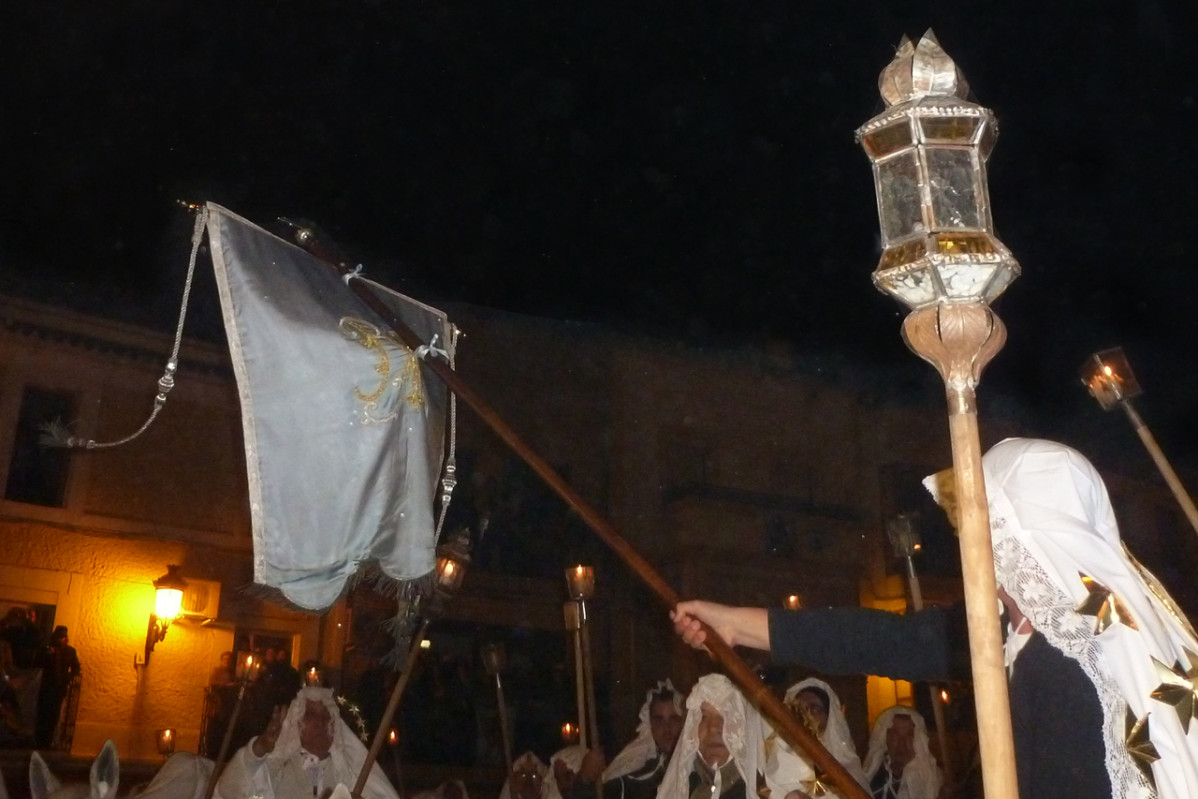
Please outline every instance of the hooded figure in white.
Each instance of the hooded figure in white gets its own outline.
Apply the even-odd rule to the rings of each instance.
[[[1190,718],[1198,659],[1198,642],[1189,623],[1155,577],[1136,561],[1121,541],[1107,491],[1097,471],[1080,453],[1056,442],[1010,438],[993,447],[983,458],[997,580],[1033,629],[1064,655],[1076,661],[1093,685],[1102,706],[1106,765],[1115,797],[1198,797],[1198,726]],[[1135,756],[1128,746],[1129,723],[1144,722],[1157,759]],[[1018,675],[1020,635],[1008,635],[1008,658],[1013,674]]]
[[[305,685],[282,716],[272,748],[265,747],[274,732],[273,725],[234,754],[221,776],[218,785],[221,799],[246,799],[251,796],[269,799],[296,799],[300,797],[323,796],[341,783],[350,788],[354,785],[367,754],[366,748],[341,718],[331,689]],[[363,799],[398,799],[398,795],[377,764],[374,763],[363,791]],[[328,743],[328,752],[310,751],[304,745],[321,751]],[[255,753],[265,749],[264,755]]]
[[[660,755],[669,756],[670,752],[659,752],[659,746],[654,736],[650,714],[654,703],[661,697],[668,694],[678,717],[683,718],[686,713],[683,696],[674,686],[670,680],[666,679],[647,691],[645,700],[639,712],[639,720],[635,738],[624,747],[612,760],[603,772],[601,779],[605,782],[637,772]]]
[[[925,721],[919,713],[910,707],[893,706],[878,716],[872,729],[869,746],[864,765],[865,774],[870,786],[874,786],[875,778],[880,771],[892,776],[894,761],[893,745],[888,745],[889,734],[896,719],[908,719],[911,726],[911,740],[898,745],[910,747],[905,756],[910,757],[902,767],[897,779],[887,779],[888,785],[883,785],[880,793],[874,790],[874,795],[892,799],[935,799],[939,794],[943,780],[940,770],[929,748],[929,740]]]
[[[753,799],[757,796],[758,774],[762,774],[772,796],[781,799],[811,783],[815,776],[811,768],[797,756],[783,757],[773,763],[773,768],[767,772],[763,735],[769,728],[756,709],[751,706],[738,688],[724,675],[708,674],[698,681],[686,700],[688,714],[656,799],[690,799],[692,774],[698,775],[700,786],[695,790],[706,798],[716,799],[739,782],[744,782],[744,796]],[[701,723],[704,705],[708,705],[722,716],[722,737],[728,756],[723,763],[706,763],[701,756]]]
[[[500,799],[561,799],[561,794],[557,786],[551,769],[532,751],[527,751],[513,761],[511,772],[501,791]],[[581,762],[582,754],[581,747],[572,746],[556,752],[550,761],[560,759],[576,770]]]
[[[816,678],[807,678],[791,686],[785,693],[784,703],[797,713],[804,698],[802,694],[814,695],[820,698],[820,712],[826,714],[824,726],[817,736],[819,740],[830,753],[862,787],[867,787],[865,776],[840,700],[834,690],[825,682]],[[769,735],[771,744],[776,736],[776,746],[769,746],[770,752],[783,752],[792,757],[796,756],[787,743],[773,733]],[[823,708],[825,697],[827,701],[827,707]]]

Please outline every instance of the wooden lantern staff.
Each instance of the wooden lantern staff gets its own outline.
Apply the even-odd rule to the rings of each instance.
[[[936,726],[940,752],[941,765],[944,777],[946,799],[955,792],[955,777],[951,750],[940,691],[935,684],[928,684],[929,696]],[[911,598],[911,608],[917,612],[924,609],[921,586],[914,562],[913,548],[905,546],[900,554],[906,565],[907,580]]]
[[[353,799],[360,799],[373,766],[377,759],[386,735],[385,731],[389,730],[403,694],[415,669],[430,620],[427,615],[421,621],[419,629],[412,639],[403,670],[393,689],[363,765],[358,774],[352,793]]]
[[[226,764],[229,750],[236,725],[239,719],[245,695],[250,679],[251,671],[254,665],[254,656],[251,655],[239,681],[239,687],[236,700],[221,742],[213,770],[209,776],[204,795],[204,799],[212,799],[217,783]]]
[[[423,362],[463,402],[577,514],[649,588],[672,610],[682,599],[643,556],[632,547],[600,513],[557,473],[547,461],[534,450],[471,388],[448,365],[433,357]],[[708,627],[706,645],[712,656],[786,741],[810,755],[819,770],[827,774],[845,799],[869,799],[868,795],[847,771],[791,713],[726,642]],[[394,331],[406,347],[414,352],[427,344],[400,320],[363,280],[349,278],[348,287]],[[342,278],[353,273],[350,265],[337,258],[318,239],[310,228],[296,228],[296,241],[309,252],[335,270]]]
[[[985,303],[943,304],[914,311],[904,320],[903,335],[911,349],[938,369],[946,387],[960,547],[971,660],[975,691],[975,702],[985,795],[997,799],[1018,799],[1013,738],[1002,637],[995,610],[997,593],[986,492],[984,486],[975,392],[982,370],[1005,344],[1006,330],[1001,321]]]
[[[502,668],[495,668],[494,673],[494,679],[498,714],[501,730],[501,738],[505,761],[505,775],[510,777],[513,759],[510,722],[501,677]]]
[[[569,599],[563,606],[565,625],[570,634],[574,659],[576,705],[580,746],[585,750],[590,749],[589,734],[589,726],[587,722],[587,684],[584,666],[584,653],[582,637],[582,621],[579,603]]]

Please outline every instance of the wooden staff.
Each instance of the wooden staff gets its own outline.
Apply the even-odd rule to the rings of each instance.
[[[404,691],[414,670],[429,623],[428,616],[422,619],[419,629],[413,638],[406,660],[405,667],[393,689],[368,753],[359,773],[351,794],[354,799],[360,799],[372,768],[379,754],[385,735],[384,731],[389,730]]]
[[[585,600],[579,600],[578,604],[580,620],[580,634],[584,681],[586,690],[587,710],[587,719],[581,723],[584,729],[589,726],[590,730],[589,737],[591,747],[600,748],[593,670],[593,660],[591,650],[587,608]],[[595,794],[598,799],[603,799],[603,781],[601,776],[595,782]]]
[[[536,452],[472,389],[446,364],[434,357],[423,362],[463,402],[578,515],[671,610],[682,599],[647,560],[634,549],[597,510],[564,480],[543,457]],[[706,645],[710,653],[753,704],[788,743],[805,751],[830,778],[845,799],[869,799],[868,795],[847,771],[793,715],[725,641],[707,626]],[[414,352],[426,344],[397,317],[363,280],[349,278],[347,287],[387,323],[405,345]],[[331,267],[343,278],[352,272],[350,265],[332,255],[309,228],[297,228],[295,235],[299,244]]]
[[[948,795],[955,793],[954,771],[943,707],[939,691],[934,684],[929,684],[929,693],[939,742],[944,779]],[[912,601],[912,607],[916,612],[921,611],[924,607],[919,579],[914,564],[914,558],[908,553],[905,557],[909,585]]]
[[[911,349],[938,369],[946,385],[954,483],[958,505],[958,528],[984,792],[989,799],[1019,799],[1002,634],[996,608],[997,590],[977,417],[975,389],[983,369],[1005,344],[1006,330],[1000,319],[983,303],[941,304],[911,312],[904,321],[903,335]]]
[[[495,676],[495,686],[499,720],[501,728],[501,738],[505,760],[505,772],[510,778],[513,760],[510,722],[500,672],[496,671]]]
[[[584,653],[582,639],[582,615],[579,602],[569,599],[563,606],[566,629],[570,632],[574,654],[576,703],[579,735],[579,743],[584,750],[588,749],[588,734],[586,688],[587,683],[584,668]]]
[[[248,664],[242,677],[233,710],[223,736],[220,748],[212,771],[209,777],[205,790],[204,799],[212,799],[216,785],[227,761],[228,752],[234,732],[241,710],[249,681],[250,667]]]
[[[1132,405],[1130,399],[1124,399],[1120,403],[1135,431],[1150,455],[1193,529],[1198,533],[1198,510],[1188,493],[1146,424]]]

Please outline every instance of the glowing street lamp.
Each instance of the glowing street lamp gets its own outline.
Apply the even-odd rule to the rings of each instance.
[[[1118,406],[1122,407],[1132,425],[1195,531],[1198,532],[1198,510],[1188,493],[1146,424],[1132,405],[1131,400],[1143,392],[1122,349],[1117,347],[1095,353],[1079,368],[1081,380],[1105,411]]]
[[[880,73],[879,88],[887,108],[856,131],[873,167],[883,252],[873,277],[875,285],[912,309],[902,325],[907,346],[936,367],[946,384],[955,487],[960,509],[960,542],[985,794],[990,799],[1016,799],[1018,792],[1001,631],[995,609],[997,594],[977,422],[975,390],[982,370],[1005,343],[1005,328],[988,304],[1000,295],[1020,271],[1018,263],[993,232],[985,166],[998,132],[992,111],[967,100],[968,84],[929,30],[915,46],[904,36],[892,62]]]
[[[144,654],[144,662],[148,664],[151,654],[157,643],[164,640],[170,624],[181,614],[183,593],[187,586],[187,581],[178,573],[179,565],[168,565],[166,574],[157,579],[153,583],[155,590],[155,609],[149,618]]]

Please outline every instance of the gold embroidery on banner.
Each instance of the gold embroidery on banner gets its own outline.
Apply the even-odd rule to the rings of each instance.
[[[339,328],[344,338],[358,343],[375,355],[376,361],[373,371],[378,375],[378,382],[368,390],[355,386],[354,397],[362,403],[361,421],[366,424],[387,422],[399,417],[399,403],[415,408],[424,407],[425,399],[418,359],[409,348],[402,343],[394,332],[381,330],[374,325],[359,318],[343,317],[339,322]],[[395,399],[402,392],[402,399]]]

